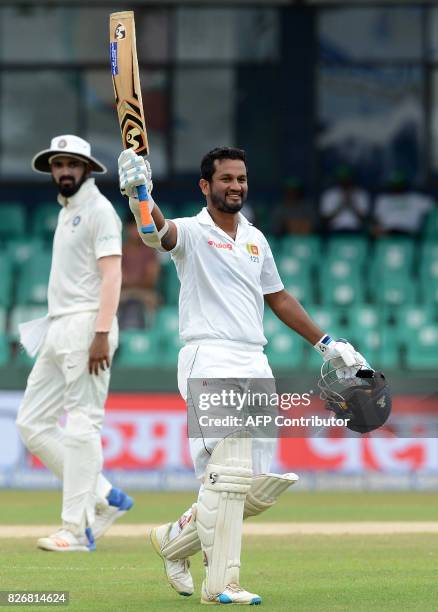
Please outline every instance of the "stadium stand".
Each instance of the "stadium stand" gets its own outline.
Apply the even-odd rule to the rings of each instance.
[[[25,225],[25,209],[17,202],[11,202],[7,203],[3,203],[0,207],[0,240],[8,240],[14,237],[19,237],[24,235],[26,226]]]
[[[120,332],[120,344],[119,349],[116,354],[116,363],[121,367],[147,368],[155,365],[159,359],[158,342],[158,336],[155,330],[126,330]]]
[[[49,203],[45,204],[42,204],[36,208],[33,218],[33,232],[35,236],[51,243],[57,222],[59,213],[61,209],[59,205],[55,203]]]
[[[438,365],[436,350],[438,305],[438,210],[433,210],[428,216],[422,240],[403,237],[387,237],[372,241],[364,236],[322,236],[317,235],[274,237],[268,239],[286,288],[300,300],[320,326],[337,337],[347,337],[364,352],[373,366],[385,368],[407,368],[411,370],[430,370]],[[47,285],[50,268],[50,244],[59,211],[54,204],[43,203],[26,216],[25,207],[9,201],[0,207],[0,368],[11,362],[28,367],[33,363],[18,347],[18,326],[20,322],[44,315],[46,311]],[[169,256],[163,254],[160,287],[164,302],[157,312],[153,327],[147,331],[127,330],[120,333],[120,346],[115,362],[119,368],[175,367],[180,343],[178,335],[178,311],[179,283],[174,266]],[[267,309],[264,320],[266,336],[269,340],[266,351],[274,369],[303,369],[311,371],[320,367],[320,357],[303,341],[292,333]],[[188,201],[179,214],[193,214],[196,205]],[[25,231],[31,219],[30,238]]]

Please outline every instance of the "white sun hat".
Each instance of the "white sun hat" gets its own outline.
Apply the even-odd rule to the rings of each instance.
[[[32,167],[35,171],[45,173],[50,173],[51,169],[50,165],[53,158],[59,156],[67,156],[77,158],[90,164],[94,172],[101,173],[107,173],[106,167],[91,155],[91,148],[89,143],[80,137],[73,135],[61,135],[53,138],[51,141],[50,149],[43,150],[36,154],[32,160]]]

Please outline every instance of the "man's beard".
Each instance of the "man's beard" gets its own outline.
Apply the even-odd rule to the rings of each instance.
[[[79,190],[87,178],[85,170],[83,176],[79,179],[77,183],[75,183],[74,177],[68,176],[62,176],[60,181],[57,185],[60,194],[65,197],[69,198],[76,194]],[[62,184],[62,179],[68,178],[72,180],[67,184]]]
[[[241,210],[247,197],[247,193],[242,193],[240,202],[236,202],[232,204],[227,203],[225,198],[222,197],[213,192],[212,192],[210,196],[213,205],[215,209],[225,213],[231,214],[235,214]]]

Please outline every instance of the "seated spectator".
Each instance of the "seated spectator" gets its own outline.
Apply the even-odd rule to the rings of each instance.
[[[145,247],[138,234],[135,221],[131,216],[124,226],[124,240],[122,248],[122,286],[118,316],[120,329],[135,328],[145,328],[151,326],[156,309],[159,303],[159,295],[157,290],[160,268],[159,253],[154,249]]]
[[[373,234],[377,237],[385,235],[403,235],[414,236],[419,234],[423,227],[427,214],[433,207],[432,199],[428,195],[412,189],[403,173],[399,172],[394,172],[390,177],[388,182],[387,189],[376,197],[374,213],[374,222],[372,230]]]
[[[323,229],[333,232],[360,232],[366,230],[366,225],[370,211],[370,198],[368,193],[363,189],[356,185],[352,169],[346,166],[340,166],[336,173],[336,185],[324,191],[321,196],[320,205],[320,213]]]
[[[316,216],[314,207],[312,202],[305,197],[305,193],[303,185],[300,179],[296,177],[290,177],[286,179],[283,199],[280,205],[275,208],[273,215],[273,231],[275,235],[282,236],[290,234],[305,235],[313,232],[316,224]]]

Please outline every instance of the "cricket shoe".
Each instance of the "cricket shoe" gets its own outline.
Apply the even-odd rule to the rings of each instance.
[[[43,550],[58,552],[88,552],[96,550],[96,547],[93,534],[90,528],[86,528],[84,535],[78,536],[68,529],[63,527],[49,537],[40,538],[37,543],[37,547]]]
[[[95,539],[101,538],[114,522],[132,508],[134,502],[132,498],[120,489],[113,487],[104,502],[96,505],[95,521],[93,527],[93,532]]]
[[[228,584],[222,593],[214,596],[209,594],[206,588],[205,579],[202,586],[201,604],[208,604],[217,605],[226,604],[249,605],[260,605],[262,601],[261,597],[245,590],[236,584]]]
[[[168,543],[172,522],[152,529],[150,533],[150,540],[154,549],[161,558],[163,562],[165,571],[169,584],[182,596],[189,596],[193,594],[194,588],[193,580],[189,570],[190,566],[190,562],[188,559],[176,560],[173,561],[166,558],[162,552],[163,547]]]

